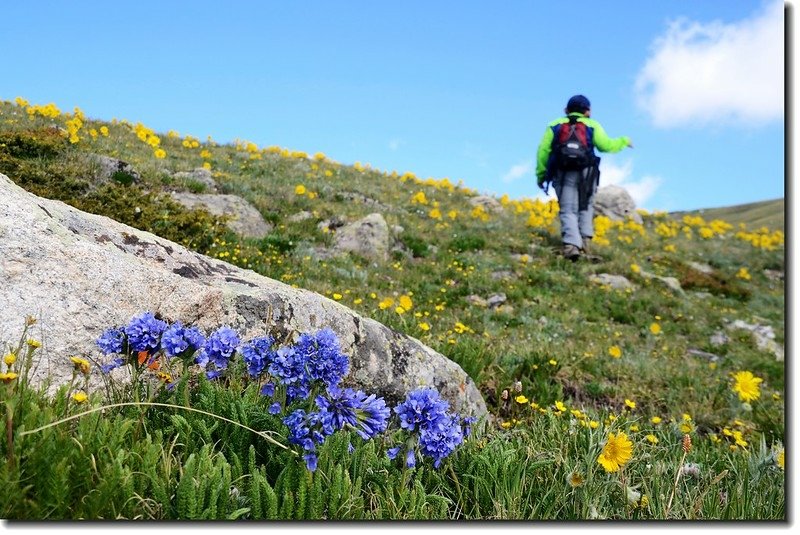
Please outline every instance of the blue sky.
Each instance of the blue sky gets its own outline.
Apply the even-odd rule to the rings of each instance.
[[[739,204],[784,197],[784,4],[773,0],[687,1],[419,1],[205,1],[179,2],[37,1],[4,3],[0,49],[0,100],[21,96],[36,104],[56,103],[63,111],[78,106],[91,118],[138,121],[162,133],[170,129],[223,143],[239,139],[313,153],[320,152],[343,164],[358,162],[386,171],[413,172],[421,178],[448,178],[484,192],[520,198],[540,195],[534,176],[535,153],[546,124],[561,114],[570,95],[582,93],[592,101],[592,114],[611,136],[630,135],[636,147],[602,158],[601,185],[616,183],[629,190],[641,208],[672,211]]]

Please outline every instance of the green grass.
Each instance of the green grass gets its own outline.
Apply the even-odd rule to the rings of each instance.
[[[442,470],[403,471],[384,459],[385,445],[355,441],[355,453],[346,454],[347,441],[331,442],[313,476],[297,470],[296,461],[238,427],[178,410],[110,411],[24,437],[13,464],[0,469],[9,491],[0,512],[6,518],[188,518],[213,512],[216,518],[482,518],[582,520],[594,516],[615,519],[705,518],[709,519],[785,519],[783,474],[773,459],[785,442],[785,369],[746,332],[726,329],[733,320],[772,326],[778,343],[784,344],[785,285],[774,273],[784,271],[783,211],[771,202],[688,214],[644,214],[644,225],[599,223],[594,248],[600,263],[569,263],[558,256],[558,227],[548,207],[524,201],[505,201],[502,210],[481,217],[468,201],[475,193],[445,181],[339,163],[282,149],[203,143],[185,147],[186,138],[159,134],[164,159],[138,138],[131,123],[84,120],[79,143],[70,143],[49,126],[69,119],[29,118],[19,105],[0,102],[0,171],[26,189],[164,236],[205,254],[338,300],[358,312],[415,337],[462,366],[480,388],[494,419],[484,432],[461,447]],[[238,194],[252,203],[276,228],[262,239],[245,239],[227,230],[222,219],[174,205],[164,194],[167,188],[197,189],[196,184],[175,182],[170,173],[199,167],[208,162],[222,193]],[[354,256],[326,259],[315,257],[314,249],[331,246],[333,234],[319,230],[317,223],[336,217],[351,221],[376,211],[403,230],[394,237],[406,250],[379,265]],[[277,431],[281,425],[259,416],[266,410],[258,396],[204,384],[175,403]],[[605,436],[621,429],[634,438],[634,456],[623,472],[625,481],[649,497],[647,508],[627,506],[618,474],[605,474],[596,459]],[[74,413],[65,391],[51,401],[29,391],[19,403],[27,407],[24,426],[13,425],[14,434]],[[142,177],[140,183],[93,183],[90,152],[114,156],[132,164]],[[701,478],[680,481],[670,512],[665,511],[682,453],[679,442],[684,415],[690,415],[694,447],[687,460],[702,465]],[[732,391],[732,374],[744,369],[763,379],[759,398],[746,407]],[[624,275],[637,287],[631,291],[608,289],[588,281],[592,274]],[[239,498],[218,494],[192,475],[198,470],[214,472]],[[69,487],[47,470],[42,450],[67,467]],[[469,304],[473,294],[484,299],[501,292],[507,301],[495,309]],[[684,292],[676,293],[640,271],[680,280]],[[577,469],[586,484],[572,489],[565,477]],[[400,314],[395,308],[402,295],[411,297],[414,307]],[[553,413],[557,401],[587,417]],[[292,223],[288,217],[303,210],[313,218]],[[110,135],[93,138],[86,133],[103,125]],[[722,331],[729,341],[716,347],[710,339]],[[701,350],[718,356],[713,362],[689,352]],[[732,432],[740,432],[747,446],[736,445]],[[706,264],[712,273],[699,272],[692,263]],[[651,433],[659,439],[655,446],[643,438]],[[620,359],[609,355],[612,346],[620,348]],[[596,430],[580,422],[597,421]],[[522,393],[529,403],[513,401]],[[732,228],[713,222],[723,218]],[[335,481],[337,493],[326,492]]]

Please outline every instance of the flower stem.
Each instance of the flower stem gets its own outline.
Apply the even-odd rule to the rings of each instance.
[[[676,475],[675,480],[667,506],[665,512],[665,518],[667,518],[672,504],[673,499],[675,495],[685,459],[687,454],[685,450],[680,461]]]
[[[243,428],[255,434],[277,446],[292,452],[296,455],[299,454],[276,440],[268,436],[266,431],[258,431],[233,420],[218,415],[194,408],[170,404],[154,402],[123,402],[97,407],[89,410],[45,425],[28,431],[21,432],[20,436],[31,434],[74,420],[88,414],[101,411],[112,408],[127,406],[155,406],[179,409],[202,414],[213,417]]]

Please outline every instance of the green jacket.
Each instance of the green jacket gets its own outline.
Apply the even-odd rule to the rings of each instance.
[[[568,115],[578,116],[578,121],[587,125],[593,132],[593,143],[595,148],[600,151],[612,153],[619,152],[629,144],[630,139],[626,136],[614,138],[609,137],[599,122],[580,113],[575,112]],[[543,185],[546,178],[548,160],[551,152],[551,147],[554,136],[554,127],[562,123],[568,122],[568,116],[564,116],[553,121],[548,124],[537,151],[537,162],[536,173],[539,186]]]

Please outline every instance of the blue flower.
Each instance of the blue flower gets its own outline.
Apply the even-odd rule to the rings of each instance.
[[[348,425],[356,431],[362,438],[366,440],[385,430],[387,426],[390,412],[383,399],[372,395],[368,396],[362,391],[349,388],[343,389],[331,385],[327,390],[327,396],[317,396],[316,403],[320,409],[323,422],[323,430],[328,434],[343,428]]]
[[[272,404],[271,404],[269,408],[268,409],[269,414],[276,415],[276,414],[280,414],[282,410],[282,407],[280,403],[276,402]]]
[[[387,456],[390,460],[394,460],[400,451],[401,450],[401,446],[397,446],[391,448],[386,452]]]
[[[303,456],[303,457],[306,462],[307,467],[309,471],[313,472],[316,470],[318,461],[317,455],[313,453],[309,453]]]
[[[185,328],[181,322],[177,321],[166,329],[163,333],[161,339],[161,346],[168,357],[174,357],[182,354],[187,351],[194,352],[204,345],[205,339],[201,332],[195,327]]]
[[[271,397],[274,395],[275,391],[275,385],[272,383],[267,383],[262,386],[262,387],[260,391],[261,395]]]
[[[303,333],[295,345],[295,352],[304,362],[309,380],[320,380],[327,386],[337,386],[348,372],[349,364],[349,358],[341,352],[338,336],[330,329],[325,328],[312,335]]]
[[[416,465],[416,459],[415,452],[412,448],[407,451],[406,458],[406,466],[409,468],[414,468]]]
[[[462,424],[464,428],[463,435],[464,433],[464,437],[469,437],[471,434],[471,425],[477,421],[477,417],[466,417],[462,419]]]
[[[248,372],[252,377],[256,377],[261,374],[268,365],[274,359],[274,351],[270,350],[275,340],[269,336],[261,336],[254,339],[241,347],[240,352],[247,367]]]
[[[212,333],[205,342],[202,348],[196,356],[195,361],[202,366],[206,367],[209,363],[214,364],[217,370],[223,370],[227,368],[230,359],[239,344],[239,338],[235,331],[228,327],[221,327]]]
[[[154,317],[151,312],[146,312],[133,318],[129,324],[124,328],[124,331],[131,349],[136,352],[146,351],[152,354],[156,352],[160,347],[161,335],[167,327],[167,323]]]
[[[112,328],[103,332],[100,337],[96,340],[96,344],[101,350],[104,355],[123,353],[124,339],[124,331],[120,328]]]
[[[459,444],[463,443],[463,433],[457,417],[448,417],[448,422],[440,429],[422,429],[419,438],[419,444],[422,453],[434,459],[434,467],[438,468],[442,460],[453,452]]]
[[[412,431],[419,427],[426,428],[439,428],[443,425],[449,405],[447,401],[443,400],[435,389],[420,389],[408,393],[405,401],[394,408],[394,412],[399,416],[401,428]]]

